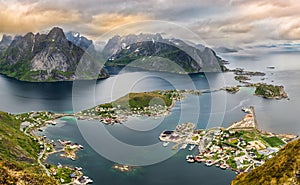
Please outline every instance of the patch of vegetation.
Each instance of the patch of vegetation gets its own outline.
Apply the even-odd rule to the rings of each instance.
[[[125,108],[129,106],[131,109],[138,108],[142,108],[155,105],[170,106],[172,103],[171,94],[162,94],[157,91],[152,92],[134,93],[129,93],[129,94],[123,97],[122,97],[114,102],[112,103],[115,105],[120,105],[121,108]]]
[[[235,86],[231,87],[225,87],[224,90],[226,90],[228,92],[233,94],[238,92],[240,89],[239,87],[233,87]]]
[[[246,81],[251,79],[247,76],[243,75],[237,75],[239,76],[235,76],[234,79],[238,81]]]
[[[237,167],[237,165],[235,161],[233,156],[229,158],[226,163],[232,168],[236,169]]]
[[[268,84],[259,84],[261,83],[257,84],[256,85],[255,95],[264,96],[262,97],[269,98],[286,98],[287,96],[285,92],[284,91],[283,86],[280,86]]]
[[[199,136],[195,135],[197,136],[193,136],[192,139],[193,141],[197,141],[199,138]]]
[[[9,113],[0,112],[0,176],[0,184],[32,184],[36,185],[45,184],[57,184],[57,182],[53,179],[44,174],[43,170],[37,163],[37,154],[39,150],[39,146],[37,142],[20,131],[20,127],[21,121],[16,119],[13,115],[7,114]]]
[[[277,147],[282,145],[285,144],[282,140],[275,136],[271,137],[266,137],[262,136],[262,139],[266,142],[272,147]]]
[[[251,172],[238,175],[231,183],[233,185],[241,185],[258,184],[262,185],[277,184],[300,184],[300,179],[296,177],[296,173],[299,173],[300,167],[300,139],[288,143],[284,148],[282,148],[276,156],[271,159],[261,166],[251,171]]]

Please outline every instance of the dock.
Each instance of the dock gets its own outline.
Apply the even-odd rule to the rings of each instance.
[[[254,128],[258,129],[258,125],[255,112],[254,107],[255,106],[250,106],[250,109],[253,116]]]

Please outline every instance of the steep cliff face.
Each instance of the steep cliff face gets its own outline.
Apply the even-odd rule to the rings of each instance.
[[[8,35],[3,35],[2,40],[0,42],[0,52],[3,50],[7,49],[10,44],[12,41],[12,37]]]
[[[109,40],[103,51],[104,57],[108,58],[107,65],[129,65],[133,67],[139,67],[147,70],[162,71],[181,73],[215,72],[225,71],[226,69],[221,58],[217,56],[213,50],[205,46],[199,47],[194,45],[188,44],[181,40],[177,39],[165,39],[159,34],[151,35],[153,34],[141,34],[139,35],[115,36]]]
[[[98,63],[87,53],[82,49],[69,41],[67,39],[62,29],[55,27],[47,34],[38,34],[28,33],[24,36],[15,38],[7,49],[1,60],[0,72],[9,76],[26,81],[62,81],[80,79],[92,79],[109,77],[105,70],[100,70],[100,63]],[[80,72],[78,73],[77,67],[80,62]]]

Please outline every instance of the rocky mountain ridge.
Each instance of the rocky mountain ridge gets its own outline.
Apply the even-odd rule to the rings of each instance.
[[[136,35],[132,34],[125,36],[115,36],[110,39],[103,50],[103,55],[107,60],[107,65],[127,66],[127,65],[148,70],[180,73],[184,73],[215,72],[219,72],[226,71],[226,68],[223,64],[223,60],[211,49],[202,45],[195,45],[189,44],[179,39],[165,39],[158,33],[156,34],[142,34]]]
[[[9,46],[0,60],[0,72],[6,75],[20,80],[29,81],[65,81],[79,79],[86,79],[105,78],[109,76],[106,71],[102,69],[98,71],[101,67],[99,63],[92,57],[86,53],[83,49],[68,41],[62,29],[55,26],[48,34],[34,34],[30,32],[23,36],[15,37],[11,44]],[[77,68],[78,63],[82,64],[79,71]]]
[[[227,70],[224,62],[211,48],[198,44],[198,45],[178,39],[168,39],[164,38],[159,34],[132,34],[124,36],[115,36],[108,40],[102,52],[96,51],[92,41],[81,35],[77,32],[69,32],[65,33],[61,28],[55,27],[46,34],[34,34],[30,32],[23,36],[17,36],[13,39],[5,36],[0,43],[4,49],[0,54],[0,73],[20,80],[34,82],[70,81],[78,79],[91,79],[106,78],[110,75],[102,67],[104,66],[129,66],[152,71],[161,71],[185,74],[204,72],[222,72]]]

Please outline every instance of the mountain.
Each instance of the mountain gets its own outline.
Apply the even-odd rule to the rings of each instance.
[[[299,185],[300,183],[300,139],[288,143],[284,148],[282,148],[277,155],[265,163],[261,166],[248,173],[240,174],[232,181],[231,185],[270,185],[268,184],[292,185],[290,184]]]
[[[165,39],[158,33],[156,34],[142,34],[136,35],[132,34],[125,36],[114,36],[109,40],[103,50],[103,55],[107,60],[106,64],[114,66],[124,66],[128,65],[132,67],[136,67],[148,70],[159,71],[164,71],[178,73],[188,73],[211,72],[218,72],[227,70],[223,64],[223,60],[219,57],[216,54],[213,50],[205,46],[201,47],[187,43],[179,39]]]
[[[94,48],[93,41],[86,38],[87,37],[81,36],[79,32],[70,31],[65,34],[67,39],[68,40],[72,42],[72,43],[86,51],[86,50],[90,49],[89,48],[94,50]]]
[[[12,41],[12,37],[8,35],[3,35],[2,40],[0,42],[0,51],[7,49],[10,44]]]
[[[216,47],[218,48],[214,48],[214,50],[220,53],[234,53],[239,52],[237,51],[239,50],[230,48],[224,47]]]
[[[28,33],[23,36],[15,37],[15,38],[6,50],[4,55],[0,60],[0,73],[1,73],[14,78],[25,81],[36,81],[40,82],[57,81],[63,81],[79,79],[86,79],[105,78],[109,76],[106,71],[101,68],[100,72],[96,69],[100,69],[101,65],[90,55],[81,48],[69,41],[67,39],[62,29],[55,26],[48,34],[38,34]],[[80,64],[79,68],[76,67]]]
[[[39,166],[37,160],[37,154],[39,150],[39,146],[38,142],[34,141],[29,137],[24,134],[20,129],[21,121],[16,119],[15,117],[7,113],[0,112],[0,169],[0,184],[30,184],[34,185],[47,184],[58,184],[55,180],[47,176],[43,171],[42,167]]]

